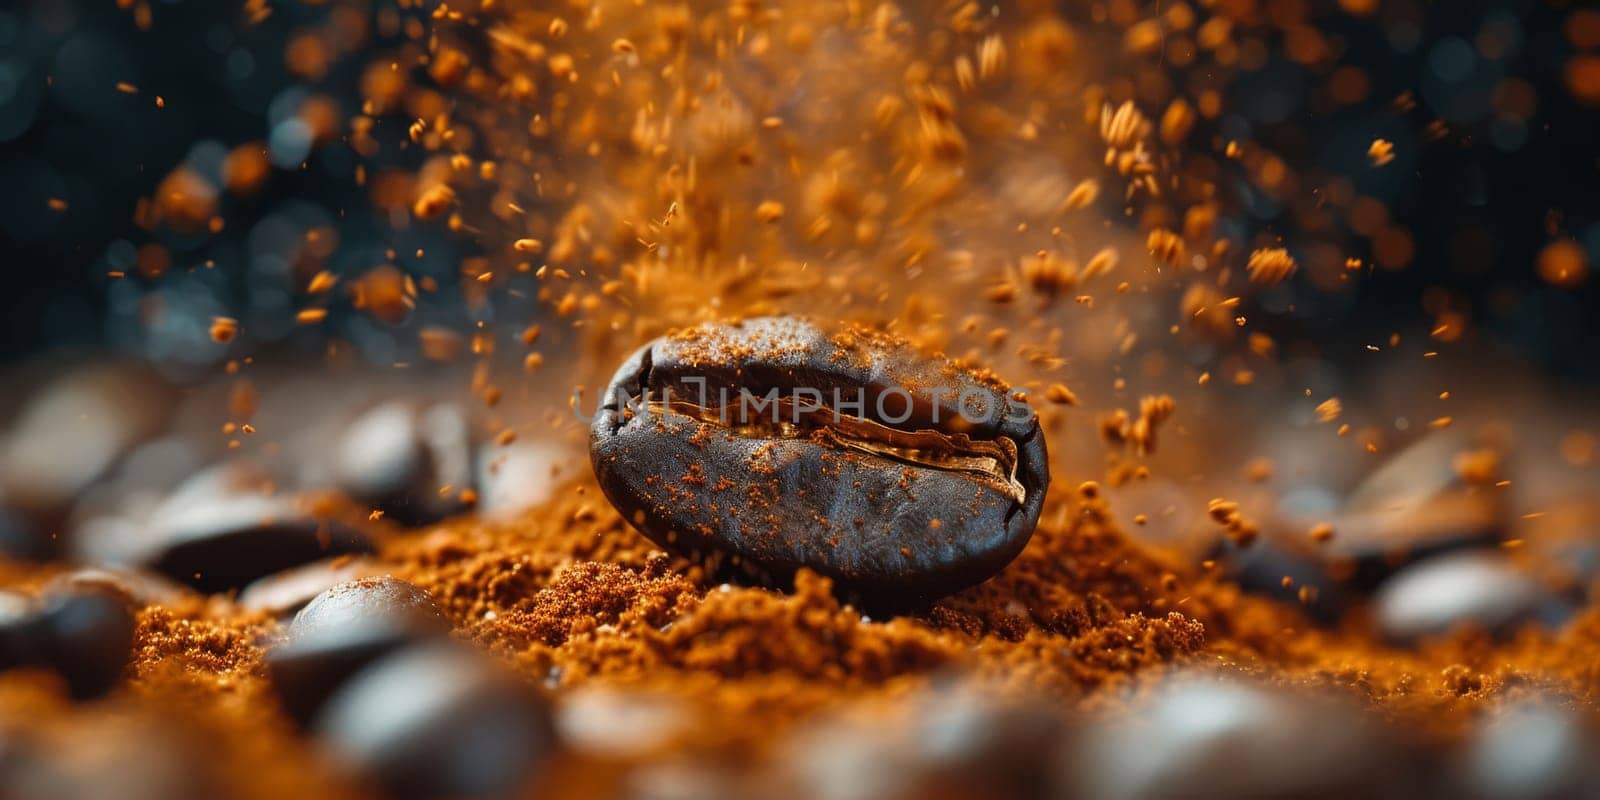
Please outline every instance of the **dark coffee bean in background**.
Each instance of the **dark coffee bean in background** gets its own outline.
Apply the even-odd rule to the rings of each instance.
[[[86,567],[58,574],[47,583],[43,591],[47,595],[59,592],[98,591],[113,595],[130,608],[140,608],[151,605],[175,607],[198,595],[192,590],[161,575],[135,568],[100,568]]]
[[[124,365],[106,364],[69,371],[32,398],[22,410],[0,442],[0,481],[6,504],[46,518],[58,517],[81,492],[112,467],[127,451],[165,426],[172,407],[172,389],[148,370]]]
[[[263,611],[278,617],[294,613],[325,591],[345,582],[374,575],[382,569],[370,559],[348,556],[322,560],[269,575],[252,582],[242,590],[236,600],[240,607],[254,611]]]
[[[298,612],[286,631],[285,641],[268,651],[266,662],[269,676],[285,710],[298,724],[305,725],[349,677],[376,660],[403,647],[448,632],[450,625],[427,592],[412,584],[388,576],[351,580],[322,592]]]
[[[1265,521],[1261,537],[1244,546],[1224,541],[1205,553],[1246,591],[1305,608],[1314,620],[1325,625],[1337,622],[1356,600],[1367,597],[1400,569],[1448,554],[1496,547],[1508,534],[1507,514],[1500,489],[1490,485],[1470,484],[1461,477],[1457,457],[1475,451],[1471,437],[1449,431],[1428,433],[1376,468],[1347,493],[1337,512],[1313,515],[1280,513]],[[1325,523],[1331,526],[1332,536],[1324,541],[1312,541],[1311,528]],[[1302,587],[1314,587],[1314,592],[1302,596]]]
[[[7,430],[0,431],[0,554],[24,560],[45,560],[58,554],[59,541],[51,535],[60,531],[71,508],[81,494],[116,465],[132,448],[164,427],[171,410],[172,388],[145,369],[108,363],[69,371],[38,392],[23,406]]]
[[[75,533],[73,543],[79,559],[92,564],[142,566],[206,593],[241,588],[257,578],[331,556],[372,552],[372,543],[366,534],[338,520],[314,515],[294,496],[261,493],[272,485],[269,476],[243,463],[225,463],[197,475],[175,490],[146,520],[104,519]]]
[[[1394,575],[1379,588],[1374,598],[1375,615],[1381,633],[1393,641],[1412,642],[1424,637],[1444,634],[1458,627],[1471,626],[1501,635],[1520,622],[1537,621],[1553,628],[1562,625],[1574,609],[1533,578],[1517,569],[1504,555],[1491,551],[1445,554],[1411,566]]]
[[[335,474],[340,487],[357,500],[383,510],[387,516],[403,524],[420,526],[466,509],[460,498],[462,489],[471,488],[474,475],[473,442],[470,422],[464,409],[448,403],[422,407],[412,403],[394,401],[370,409],[353,422],[340,442],[335,457]]]
[[[65,526],[67,533],[96,518],[115,516],[141,518],[149,516],[172,492],[195,476],[208,472],[209,454],[193,441],[177,435],[168,435],[147,442],[129,452],[117,467],[80,495]]]
[[[65,680],[73,696],[81,699],[100,696],[111,689],[119,680],[131,656],[135,631],[134,619],[123,598],[104,591],[86,590],[47,597],[43,604],[42,619],[50,648],[45,659]]]
[[[1349,565],[1339,570],[1346,573],[1350,582],[1369,588],[1405,565],[1455,550],[1493,546],[1503,538],[1504,529],[1489,500],[1483,496],[1492,490],[1463,489],[1409,507],[1366,513],[1342,514],[1332,522],[1336,533],[1324,549],[1326,558]]]
[[[487,657],[446,641],[406,648],[363,669],[333,696],[314,722],[314,730],[337,758],[395,798],[506,798],[526,796],[556,744],[550,711],[541,697]]]
[[[162,519],[148,533],[150,544],[142,562],[148,567],[207,593],[239,588],[264,575],[333,555],[371,552],[373,546],[365,534],[336,520],[316,518],[297,506],[291,498],[246,495],[230,498],[219,498],[207,504],[190,506]]]
[[[1449,431],[1430,433],[1389,459],[1350,492],[1339,515],[1332,521],[1336,534],[1318,550],[1331,560],[1348,562],[1349,580],[1368,589],[1402,565],[1448,551],[1495,545],[1505,536],[1506,516],[1500,492],[1493,486],[1468,484],[1459,474],[1457,458],[1474,450],[1471,438]]]
[[[37,665],[46,646],[43,641],[47,635],[34,598],[19,592],[0,589],[0,670]]]
[[[1351,591],[1335,578],[1321,556],[1287,537],[1265,535],[1246,545],[1224,540],[1207,555],[1221,565],[1225,576],[1234,581],[1246,592],[1275,599],[1282,603],[1300,608],[1314,621],[1322,625],[1330,625],[1337,622],[1348,608]]]
[[[1345,495],[1345,509],[1353,511],[1368,511],[1408,507],[1465,485],[1457,465],[1458,456],[1473,449],[1473,438],[1463,431],[1447,429],[1422,434],[1387,457]]]
[[[74,698],[85,699],[101,696],[117,684],[131,656],[135,629],[133,617],[123,597],[97,589],[79,589],[50,594],[37,599],[13,592],[0,592],[0,669],[26,667],[50,669],[61,677]]]
[[[33,520],[23,515],[20,511],[0,506],[0,557],[23,561],[41,561],[48,560],[56,549],[48,534],[40,529]]]
[[[830,576],[844,592],[891,603],[921,603],[980,582],[1005,566],[1026,544],[1037,521],[1049,479],[1044,437],[1028,404],[954,366],[872,333],[832,334],[793,318],[760,318],[733,324],[709,324],[658,339],[631,356],[615,374],[591,429],[591,460],[601,488],[623,516],[661,546],[707,562],[727,574],[783,583],[802,566]],[[742,387],[759,399],[775,389],[780,397],[801,400],[813,389],[831,406],[836,389],[846,403],[864,393],[864,409],[843,409],[847,425],[837,425],[830,407],[807,417],[800,431],[778,431],[775,426],[737,430],[717,423],[721,389],[734,399]],[[998,477],[933,462],[948,456],[987,456],[1009,443],[1013,451],[999,459]],[[626,407],[642,389],[688,403],[710,403],[693,418],[655,406]],[[770,422],[771,408],[753,415]]]

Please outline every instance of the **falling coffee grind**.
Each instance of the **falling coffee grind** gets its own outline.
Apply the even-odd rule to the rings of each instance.
[[[735,323],[709,323],[666,335],[637,350],[616,372],[591,425],[591,458],[600,486],[621,513],[652,540],[728,576],[782,584],[802,567],[830,576],[844,593],[888,604],[925,602],[983,581],[1018,555],[1036,527],[1049,479],[1045,443],[1037,417],[1022,395],[983,372],[920,353],[904,341],[878,331],[856,329],[831,333],[794,318],[757,318]]]

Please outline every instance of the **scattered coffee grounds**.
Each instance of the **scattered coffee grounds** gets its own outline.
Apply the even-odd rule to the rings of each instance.
[[[1442,765],[1497,729],[1479,729],[1520,697],[1558,711],[1589,692],[1597,615],[1583,609],[1560,627],[1513,626],[1560,599],[1496,550],[1467,552],[1459,565],[1433,558],[1398,573],[1376,597],[1372,624],[1357,614],[1320,626],[1299,604],[1252,596],[1217,565],[1134,542],[1097,483],[1050,489],[1034,535],[998,575],[948,596],[882,617],[845,602],[827,577],[802,567],[786,589],[724,583],[701,561],[677,557],[639,534],[603,497],[593,477],[579,475],[538,506],[508,520],[466,514],[416,532],[376,519],[367,525],[376,552],[353,564],[372,576],[335,583],[294,613],[289,602],[249,608],[223,594],[195,595],[174,587],[150,600],[129,573],[76,574],[13,565],[5,650],[14,668],[0,674],[0,706],[13,721],[41,712],[54,721],[46,729],[6,728],[25,753],[48,747],[57,725],[111,748],[92,766],[31,757],[18,785],[66,788],[99,785],[99,770],[157,748],[172,765],[130,778],[163,797],[194,794],[342,796],[378,786],[397,796],[493,795],[531,785],[556,796],[631,793],[639,782],[685,781],[696,792],[737,794],[792,781],[822,795],[834,769],[866,782],[882,770],[899,792],[1017,781],[1016,797],[1039,788],[1158,797],[1178,787],[1208,786],[1207,793],[1366,791],[1375,787],[1437,787],[1459,775]],[[113,637],[97,636],[93,653],[11,636],[9,630],[87,631],[44,597],[71,585],[135,620],[126,668],[106,672]],[[1224,773],[1198,755],[1225,739],[1173,739],[1190,713],[1220,714],[1251,758]],[[1300,760],[1284,736],[1314,739],[1327,761]],[[81,707],[65,700],[109,690],[109,698]],[[125,742],[127,725],[151,727],[147,738]],[[853,750],[877,755],[855,765]]]
[[[1562,798],[1600,795],[1600,417],[1593,412],[1588,324],[1596,219],[1589,169],[1600,74],[1600,14],[1573,2],[1491,10],[1409,0],[773,3],[488,0],[172,3],[59,1],[2,10],[0,260],[9,265],[0,398],[0,798],[970,798],[1369,797]]]

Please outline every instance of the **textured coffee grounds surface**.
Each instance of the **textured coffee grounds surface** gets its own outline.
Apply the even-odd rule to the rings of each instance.
[[[1095,485],[1055,489],[1034,538],[1020,556],[994,579],[912,614],[878,621],[838,602],[823,579],[802,572],[791,592],[703,583],[696,567],[677,562],[626,526],[585,478],[566,485],[550,502],[516,519],[491,523],[468,515],[419,532],[381,535],[376,568],[426,589],[453,625],[453,637],[486,649],[560,703],[596,691],[619,691],[624,698],[671,698],[671,723],[643,734],[650,746],[599,756],[572,745],[550,766],[551,787],[579,796],[600,786],[619,791],[617,761],[633,766],[684,760],[739,772],[770,761],[805,720],[845,706],[893,702],[955,679],[1068,710],[1117,709],[1131,700],[1125,690],[1174,668],[1255,676],[1276,684],[1346,689],[1379,714],[1448,743],[1489,703],[1535,690],[1584,696],[1596,680],[1592,651],[1600,620],[1590,609],[1556,635],[1529,628],[1503,643],[1465,632],[1412,651],[1387,648],[1358,626],[1317,630],[1296,610],[1242,594],[1236,586],[1135,544],[1120,533]],[[238,796],[342,796],[362,789],[296,732],[274,698],[263,668],[265,648],[285,627],[266,614],[246,612],[221,596],[140,609],[126,685],[95,705],[73,708],[46,672],[13,671],[0,676],[0,712],[6,720],[46,719],[42,735],[107,735],[119,715],[170,723],[173,736],[190,738],[204,777]],[[7,567],[6,582],[26,588],[48,581],[50,571]]]

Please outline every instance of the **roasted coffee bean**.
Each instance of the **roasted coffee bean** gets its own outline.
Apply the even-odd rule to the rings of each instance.
[[[241,591],[236,601],[241,608],[283,616],[296,612],[324,592],[345,582],[374,575],[382,570],[372,560],[358,557],[343,556],[315,562],[269,575],[252,582]]]
[[[154,545],[143,562],[151,568],[207,593],[239,588],[266,574],[335,554],[371,552],[371,543],[364,534],[335,520],[317,518],[300,509],[290,498],[243,496],[191,507],[161,521],[153,534]]]
[[[107,518],[144,519],[161,506],[170,494],[194,477],[207,472],[207,458],[193,442],[175,434],[147,442],[130,452],[113,471],[83,492],[75,504],[65,526],[67,540],[63,543],[70,549],[77,549],[76,538],[83,529],[94,527]]]
[[[1464,481],[1456,462],[1459,455],[1473,451],[1471,438],[1446,431],[1431,433],[1395,455],[1363,479],[1342,500],[1325,486],[1301,486],[1279,498],[1276,515],[1263,520],[1262,536],[1244,547],[1222,542],[1205,556],[1216,559],[1244,590],[1304,607],[1318,623],[1335,623],[1357,598],[1366,598],[1400,569],[1451,552],[1493,546],[1507,534],[1501,490]],[[1329,525],[1333,535],[1325,540],[1313,541],[1309,531],[1321,524]]]
[[[1396,574],[1380,587],[1374,598],[1376,618],[1382,633],[1394,641],[1409,642],[1426,636],[1444,634],[1457,627],[1471,626],[1501,635],[1522,622],[1537,621],[1555,628],[1571,616],[1571,606],[1495,551],[1447,554],[1410,566]]]
[[[383,510],[388,517],[406,525],[424,525],[465,509],[460,492],[473,484],[473,459],[470,423],[463,409],[446,403],[420,408],[410,403],[394,401],[372,408],[354,422],[341,441],[336,456],[335,472],[339,485],[354,498]]]
[[[120,365],[102,365],[75,370],[52,383],[23,408],[8,437],[0,440],[0,487],[4,487],[7,503],[42,519],[55,520],[82,491],[114,465],[128,450],[161,429],[171,411],[171,387],[146,370]]]
[[[330,635],[341,636],[352,626],[403,631],[449,628],[448,622],[430,595],[424,590],[406,581],[389,576],[382,576],[347,581],[322,592],[297,613],[288,631],[288,636],[301,641]]]
[[[396,798],[492,798],[525,796],[557,741],[549,709],[536,693],[483,655],[445,641],[406,648],[357,673],[328,703],[315,721],[314,730],[341,761]]]
[[[54,549],[49,539],[32,520],[17,511],[0,506],[0,557],[21,561],[44,561],[51,557]]]
[[[1054,712],[1050,702],[967,685],[936,684],[921,693],[884,708],[855,708],[836,715],[824,715],[800,727],[782,749],[776,785],[797,787],[794,796],[875,800],[986,798],[1024,799],[1065,796],[1055,771],[1058,750],[1076,734],[1068,720]]]
[[[238,589],[261,577],[330,556],[372,552],[371,540],[363,533],[335,519],[318,517],[292,496],[262,493],[268,479],[245,464],[224,464],[201,473],[177,489],[146,520],[103,519],[79,532],[73,544],[82,560],[101,565],[145,567],[205,593]]]
[[[845,593],[893,603],[920,603],[980,582],[1006,565],[1025,546],[1037,521],[1049,480],[1045,444],[1037,418],[1026,401],[986,374],[922,354],[889,335],[862,329],[830,334],[807,322],[789,318],[761,318],[730,324],[707,324],[658,338],[624,361],[607,390],[591,428],[591,460],[601,488],[622,515],[657,543],[730,574],[783,583],[802,567],[830,576]]]
[[[45,632],[33,598],[20,592],[0,589],[0,670],[4,670],[36,664],[43,647]]]
[[[347,678],[377,659],[404,646],[446,632],[450,625],[426,591],[402,580],[386,576],[353,580],[326,590],[301,609],[287,629],[284,642],[267,653],[268,673],[282,704],[293,720],[304,725]]]
[[[1330,625],[1338,621],[1347,608],[1350,592],[1330,572],[1311,545],[1298,543],[1286,536],[1268,535],[1244,545],[1229,541],[1222,541],[1206,555],[1221,565],[1223,573],[1248,593],[1272,598],[1286,604],[1301,608],[1312,620],[1322,625]]]
[[[190,589],[158,574],[135,568],[81,568],[54,576],[42,591],[47,594],[81,591],[101,591],[115,596],[130,608],[140,608],[151,605],[173,606],[197,595]]]
[[[100,696],[116,685],[130,657],[134,638],[134,620],[124,598],[99,589],[80,589],[51,594],[39,600],[8,592],[0,596],[0,668],[32,667],[52,670],[61,676],[72,696],[82,699]]]
[[[1454,760],[1456,784],[1449,796],[1488,800],[1553,800],[1600,797],[1600,762],[1594,755],[1600,752],[1600,733],[1590,716],[1574,709],[1566,697],[1533,697],[1509,701],[1482,717],[1473,734]]]
[[[1064,777],[1073,790],[1062,796],[1133,800],[1187,797],[1282,798],[1407,798],[1432,796],[1422,754],[1356,705],[1341,698],[1302,693],[1205,674],[1178,674],[1144,694],[1129,708],[1103,720],[1069,746],[1069,756],[1061,763]]]
[[[1466,548],[1492,546],[1505,536],[1506,525],[1501,492],[1490,486],[1472,485],[1461,478],[1455,459],[1472,450],[1471,439],[1446,431],[1430,434],[1399,453],[1360,483],[1347,497],[1340,513],[1331,521],[1336,535],[1318,549],[1353,586],[1368,590],[1401,566],[1441,553]]]
[[[91,589],[60,594],[46,598],[42,611],[42,621],[47,634],[48,650],[44,658],[65,680],[73,696],[82,699],[100,696],[117,684],[131,656],[135,631],[134,619],[124,599],[109,592]]]

